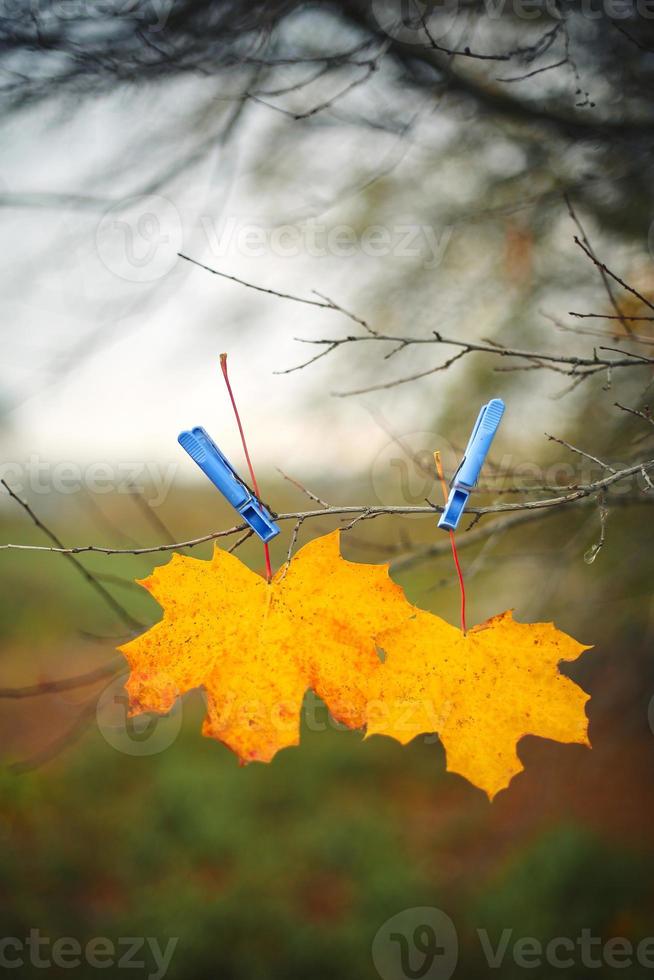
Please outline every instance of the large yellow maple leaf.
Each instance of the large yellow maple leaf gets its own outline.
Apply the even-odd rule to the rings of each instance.
[[[445,748],[448,771],[457,772],[486,791],[490,798],[509,784],[512,777],[523,769],[515,748],[522,735],[531,734],[563,742],[589,744],[584,706],[590,696],[557,670],[558,662],[575,660],[587,648],[549,623],[522,624],[514,621],[509,610],[468,631],[467,635],[434,615],[418,610],[413,618],[377,636],[377,642],[386,654],[383,666],[370,677],[366,735],[385,734],[405,744],[419,734],[437,732]]]
[[[373,636],[382,629],[399,624],[416,610],[406,600],[403,590],[390,579],[387,566],[352,563],[340,557],[338,530],[308,543],[268,584],[234,556],[217,547],[210,562],[177,555],[141,582],[163,607],[163,620],[142,635],[120,648],[132,668],[127,687],[132,714],[169,711],[178,695],[201,686],[207,695],[207,714],[202,733],[225,742],[242,760],[269,761],[279,749],[298,743],[301,702],[310,688],[327,704],[333,717],[352,729],[365,723],[370,677],[381,665]]]

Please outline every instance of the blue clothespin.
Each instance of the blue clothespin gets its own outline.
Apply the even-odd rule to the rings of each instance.
[[[482,406],[468,443],[462,460],[450,483],[451,488],[445,508],[438,522],[439,527],[449,531],[455,531],[468,500],[469,494],[476,484],[482,467],[505,410],[503,399],[495,398]]]
[[[239,476],[203,427],[196,427],[191,430],[181,432],[177,440],[205,474],[239,513],[261,540],[267,542],[280,533],[280,528],[276,525],[267,509]]]

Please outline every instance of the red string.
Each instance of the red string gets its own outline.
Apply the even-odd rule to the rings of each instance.
[[[453,557],[457,572],[459,582],[461,597],[460,615],[461,617],[461,628],[464,635],[466,635],[466,598],[464,582],[461,568],[458,557],[455,541],[455,536],[453,531],[449,531]]]
[[[248,450],[244,432],[229,379],[227,367],[227,353],[220,353],[220,364],[222,372],[233,409],[240,435],[244,452],[253,486],[256,495],[260,498],[260,493],[254,470]],[[267,582],[270,582],[272,578],[272,568],[268,543],[264,542],[264,550]]]
[[[466,599],[465,588],[462,571],[459,560],[455,542],[455,536],[453,531],[449,532],[453,557],[458,577],[461,597],[460,611],[461,625],[462,631],[465,637],[467,631],[466,626]],[[448,494],[441,462],[440,459],[440,451],[434,452],[434,459],[442,490],[444,501],[446,504],[448,498]]]

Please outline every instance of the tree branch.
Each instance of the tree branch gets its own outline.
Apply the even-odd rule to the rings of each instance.
[[[549,498],[479,507],[466,508],[466,514],[481,516],[521,511],[540,511],[561,507],[610,487],[614,484],[637,474],[647,473],[654,468],[654,459],[639,461],[600,479],[571,489],[563,494]],[[191,548],[203,543],[247,530],[247,524],[241,524],[228,529],[212,532],[197,538],[171,544],[164,544],[134,549],[122,549],[92,545],[81,545],[70,548],[6,543],[0,545],[0,550],[14,550],[72,555],[83,553],[136,555],[174,551],[186,547]],[[443,510],[442,506],[430,504],[423,506],[388,505],[351,505],[323,507],[319,509],[273,515],[277,522],[294,521],[343,515],[365,519],[381,516],[432,515]]]

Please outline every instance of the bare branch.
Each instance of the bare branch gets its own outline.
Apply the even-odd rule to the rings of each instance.
[[[654,459],[638,462],[591,483],[580,485],[560,495],[549,498],[494,505],[479,508],[469,507],[466,512],[471,515],[484,515],[523,511],[541,511],[564,506],[591,495],[631,476],[654,469]],[[433,516],[434,512],[442,512],[443,508],[437,505],[416,506],[400,505],[337,505],[315,510],[278,514],[274,515],[276,520],[282,522],[346,515],[353,518],[350,526],[362,519],[368,519],[380,516],[427,515]],[[121,554],[141,554],[166,552],[196,545],[246,530],[248,525],[242,524],[233,528],[209,533],[198,538],[172,544],[167,544],[137,549],[121,549],[91,545],[82,545],[71,548],[16,544],[8,543],[0,545],[0,550],[14,550],[72,555],[89,552],[106,555]]]
[[[575,236],[575,241],[579,247],[583,250],[598,268],[612,278],[616,282],[633,295],[649,308],[654,310],[654,304],[608,268],[604,263],[600,262],[588,248]],[[622,321],[625,318],[621,317]]]
[[[253,533],[252,529],[248,528],[248,530],[235,542],[227,549],[228,553],[233,553],[247,540],[251,537]]]
[[[615,297],[608,278],[609,272],[599,261],[593,250],[584,228],[573,207],[571,200],[567,194],[564,197],[569,214],[579,231],[582,239],[582,242],[575,236],[575,241],[585,252],[599,270],[610,303],[614,310],[616,315],[627,332],[631,334],[631,328],[627,323]]]
[[[340,313],[366,329],[371,330],[365,321],[325,297],[316,300],[282,292],[271,288],[261,286],[223,272],[206,265],[180,252],[178,256],[188,262],[212,274],[236,283],[258,292],[307,305]]]
[[[329,508],[330,505],[325,501],[320,498],[301,483],[288,475],[277,466],[277,470],[283,478],[289,482],[297,488],[313,501],[320,504],[323,508]]]
[[[570,509],[587,508],[595,503],[590,496],[576,501],[563,511],[556,509],[550,509],[540,513],[528,512],[515,514],[502,520],[497,520],[459,535],[457,539],[457,547],[459,551],[520,526],[551,516],[566,512]],[[390,561],[390,567],[393,572],[401,572],[430,559],[452,554],[449,540],[443,539],[425,547],[400,556]],[[620,497],[612,498],[612,506],[623,506],[648,503],[641,497]],[[466,513],[472,512],[467,509]]]
[[[563,446],[574,453],[579,455],[596,463],[601,467],[615,474],[616,470],[607,463],[559,438],[546,433],[545,434],[549,441],[553,441]]]
[[[45,681],[32,685],[14,688],[0,688],[0,699],[20,699],[71,690],[90,685],[109,676],[114,676],[124,665],[117,662],[111,662],[86,673],[53,681]]]
[[[473,546],[481,541],[493,536],[538,519],[544,515],[528,513],[514,515],[501,521],[491,523],[457,536],[457,550],[461,550]],[[390,561],[390,567],[393,572],[400,572],[433,558],[451,554],[451,544],[449,538],[444,539]],[[548,510],[547,514],[552,514],[557,512]]]
[[[591,564],[595,561],[605,542],[606,534],[606,525],[608,517],[608,510],[605,505],[605,497],[601,492],[598,496],[598,508],[600,523],[600,535],[599,540],[590,547],[584,554],[584,560],[587,564]]]
[[[287,556],[282,573],[281,580],[285,578],[291,562],[293,551],[295,547],[300,528],[303,522],[303,518],[299,518],[296,523],[293,530],[288,549]]]
[[[120,618],[130,628],[139,630],[145,625],[131,615],[125,608],[79,560],[74,557],[74,552],[66,548],[56,534],[49,529],[38,517],[27,502],[22,499],[14,492],[4,478],[0,481],[10,496],[24,509],[35,525],[40,530],[54,543],[55,548],[46,550],[55,550],[65,555],[92,588],[102,597],[105,602]]]
[[[645,413],[638,410],[629,408],[615,401],[614,405],[623,411],[638,417],[649,423],[649,424],[654,426],[654,418],[650,415]]]
[[[610,314],[590,313],[582,313],[569,310],[568,315],[578,318],[591,318],[611,320],[618,320],[654,322],[654,316],[636,315],[623,315],[622,317]],[[654,338],[640,338],[640,339],[654,344]],[[631,337],[629,339],[636,339]]]
[[[464,356],[479,352],[503,358],[519,359],[542,368],[548,368],[575,378],[575,383],[579,383],[589,377],[608,368],[633,368],[637,366],[654,364],[654,357],[636,357],[627,353],[621,358],[601,357],[595,350],[592,357],[547,353],[507,347],[497,343],[465,341],[444,336],[436,331],[425,337],[400,336],[380,333],[353,335],[342,338],[324,338],[318,339],[298,338],[300,342],[326,347],[325,353],[331,353],[336,347],[347,344],[368,342],[385,343],[407,347],[421,345],[447,345],[461,348],[458,353],[439,365],[389,382],[343,392],[332,392],[339,398],[393,387],[427,376],[447,368]],[[304,364],[290,370],[295,370],[314,362],[318,358],[312,358]]]
[[[604,350],[612,352],[620,353],[632,358],[648,364],[652,363],[652,359],[637,353],[625,351],[619,348],[615,348],[606,346],[600,346],[599,350]]]
[[[373,391],[384,390],[417,380],[431,375],[440,371],[445,370],[468,353],[464,350],[459,352],[440,365],[405,377],[388,382],[369,386],[364,388],[351,390],[346,392],[331,392],[335,397],[348,397],[354,395],[365,394]]]
[[[524,74],[508,77],[497,77],[496,81],[506,83],[510,83],[518,81],[522,81],[551,70],[562,66],[568,63],[568,58],[566,57],[555,63],[536,69]]]

